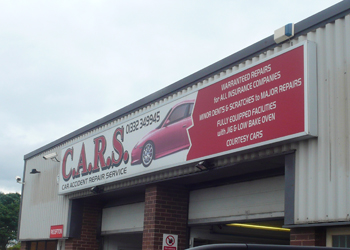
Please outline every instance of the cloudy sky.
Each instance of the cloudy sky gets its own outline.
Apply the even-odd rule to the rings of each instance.
[[[290,22],[296,23],[340,1],[338,0],[320,0],[316,1],[306,0],[283,1],[279,0],[186,0],[181,1],[125,0],[105,1],[101,0],[79,1],[14,1],[0,0],[0,192],[21,192],[21,185],[16,183],[15,176],[23,176],[24,155],[150,94],[250,45],[273,34],[274,30]]]

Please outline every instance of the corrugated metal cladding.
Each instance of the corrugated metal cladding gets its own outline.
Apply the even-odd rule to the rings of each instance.
[[[57,177],[59,173],[60,166],[58,162],[54,162],[51,160],[44,160],[42,155],[58,151],[54,148],[53,151],[47,152],[44,154],[38,155],[26,161],[24,186],[22,192],[22,199],[21,221],[19,231],[19,240],[47,239],[50,238],[50,227],[53,225],[63,225],[64,235],[66,235],[69,206],[69,199],[64,196],[58,195],[58,186]],[[30,174],[33,168],[42,173],[36,174]]]
[[[300,37],[296,42],[305,39],[317,42],[318,110],[318,127],[319,135],[317,139],[303,141],[298,143],[296,154],[295,219],[295,223],[309,223],[326,221],[350,221],[350,214],[350,153],[349,149],[350,119],[349,99],[350,95],[350,15],[308,33],[306,37]]]

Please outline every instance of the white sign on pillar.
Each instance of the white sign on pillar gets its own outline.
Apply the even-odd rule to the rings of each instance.
[[[178,235],[168,234],[163,234],[163,245],[162,250],[177,250],[178,248]]]

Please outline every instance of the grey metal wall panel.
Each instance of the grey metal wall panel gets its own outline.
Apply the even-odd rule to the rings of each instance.
[[[257,219],[266,218],[283,217],[284,213],[284,175],[275,177],[239,183],[210,188],[195,190],[190,192],[189,212],[189,224],[199,224],[213,222],[225,222],[238,220]]]
[[[26,161],[26,165],[25,169],[24,178],[25,183],[23,189],[22,198],[21,217],[19,231],[19,240],[50,239],[50,227],[53,225],[63,225],[64,235],[66,235],[68,217],[69,201],[67,197],[58,195],[58,190],[57,177],[59,173],[59,163],[49,160],[43,160],[43,153]],[[42,173],[37,174],[30,174],[32,169],[36,169]],[[59,152],[60,150],[54,150],[46,153]]]
[[[350,108],[349,104],[350,88],[350,15],[335,21],[313,31],[293,42],[297,43],[307,39],[317,43],[318,109],[318,138],[297,143],[296,160],[295,213],[295,223],[299,224],[323,222],[350,221],[350,148],[350,141],[349,137],[350,131]]]

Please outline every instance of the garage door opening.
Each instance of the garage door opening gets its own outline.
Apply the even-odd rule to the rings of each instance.
[[[188,224],[190,228],[190,243],[191,247],[209,244],[226,243],[274,244],[283,245],[290,245],[290,230],[282,226],[290,224],[294,218],[294,153],[273,157],[245,162],[241,164],[230,166],[223,170],[226,174],[226,178],[220,178],[214,179],[210,182],[193,184],[190,192]]]
[[[104,236],[103,250],[137,250],[142,249],[142,240],[143,234],[141,233],[125,233],[123,234],[119,234]]]
[[[234,223],[209,225],[195,226],[191,227],[190,240],[191,247],[192,247],[210,244],[227,243],[241,243],[264,244],[290,245],[290,234],[289,229],[283,228],[283,219],[279,220],[277,220],[254,222]]]

